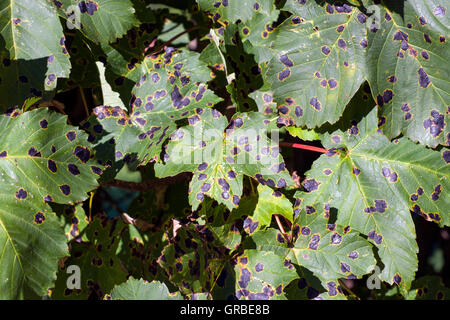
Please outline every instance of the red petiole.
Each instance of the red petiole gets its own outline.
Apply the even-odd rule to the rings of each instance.
[[[280,145],[294,148],[308,150],[323,153],[328,153],[329,151],[329,150],[322,148],[312,146],[301,144],[285,142],[280,142]]]

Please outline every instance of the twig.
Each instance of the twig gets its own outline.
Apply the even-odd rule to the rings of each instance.
[[[301,149],[318,152],[323,153],[328,153],[329,151],[329,150],[322,148],[312,146],[301,144],[285,142],[280,142],[281,147],[282,146],[286,146],[294,148]]]
[[[351,293],[349,294],[355,298],[355,299],[360,300],[360,298],[350,289],[348,287],[341,279],[338,279],[338,281],[342,287],[344,287],[345,290],[349,293]]]
[[[93,191],[90,193],[89,208],[89,222],[93,221],[92,220],[92,213],[93,199],[95,195],[95,191]]]
[[[290,240],[286,233],[282,224],[278,215],[276,213],[274,216],[276,221],[279,228],[282,233],[283,236],[287,242],[288,243],[290,243]]]
[[[200,28],[201,27],[197,25],[188,29],[173,37],[169,40],[161,45],[156,49],[149,53],[146,52],[146,54],[151,55],[158,53],[164,49],[165,47],[169,45],[174,41],[185,34],[196,30]]]
[[[276,213],[274,216],[280,230],[283,234],[284,235],[285,235],[285,231],[283,226],[282,225],[278,215]]]
[[[83,104],[86,114],[87,117],[91,116],[90,115],[88,108],[87,101],[85,95],[84,90],[81,86],[79,87],[80,91]]]
[[[72,124],[67,114],[64,110],[65,107],[64,104],[56,100],[52,100],[50,101],[45,101],[39,104],[38,106],[39,108],[44,107],[53,107],[59,111],[62,114],[67,116],[67,121],[70,126]]]
[[[247,177],[249,178],[249,182],[251,187],[252,194],[255,195],[256,195],[256,194],[252,180],[252,179],[251,177]]]
[[[146,191],[157,188],[161,188],[161,186],[174,184],[185,181],[191,178],[192,174],[188,173],[183,173],[176,176],[159,179],[153,179],[149,180],[139,183],[122,181],[118,180],[113,180],[102,185],[105,186],[112,186],[133,191],[143,192]]]

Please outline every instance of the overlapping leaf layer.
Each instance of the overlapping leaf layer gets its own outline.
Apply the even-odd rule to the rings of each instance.
[[[437,276],[429,275],[416,279],[420,259],[418,241],[423,224],[441,228],[449,226],[450,133],[448,129],[450,98],[448,37],[450,33],[450,6],[448,1],[316,0],[202,0],[174,1],[122,0],[0,0],[0,299],[34,298],[69,299],[141,299],[146,300],[215,299],[263,300],[302,299],[359,299],[358,295],[383,299],[446,299],[449,293]],[[374,291],[357,285],[374,271],[372,277],[383,281],[382,289]],[[307,153],[292,152],[283,146],[305,149]],[[310,151],[322,152],[321,157],[311,158]],[[439,260],[439,249],[427,262]],[[315,146],[298,144],[299,140],[309,141]]]

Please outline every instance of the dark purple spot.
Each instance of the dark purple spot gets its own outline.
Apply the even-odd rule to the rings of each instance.
[[[328,79],[328,84],[331,89],[332,89],[336,88],[337,84],[337,81],[334,79],[330,79],[329,81]]]
[[[377,211],[381,213],[384,213],[387,207],[387,204],[385,200],[376,200],[374,201],[376,210]]]
[[[268,94],[264,94],[263,98],[265,102],[269,103],[273,101],[273,97],[272,96]]]
[[[284,69],[284,70],[278,73],[278,78],[281,82],[282,81],[289,77],[290,75],[290,70],[288,69]]]
[[[398,176],[396,172],[392,172],[389,177],[389,181],[394,182],[396,182],[398,178]]]
[[[358,129],[356,121],[352,121],[352,127],[347,131],[352,135],[358,135],[359,133],[359,129]]]
[[[283,56],[279,56],[281,57],[279,58],[282,63],[287,67],[292,67],[294,66],[293,62],[289,59],[287,55],[281,55]]]
[[[255,266],[256,273],[257,272],[259,272],[263,271],[264,267],[265,266],[261,263],[257,263]]]
[[[291,20],[293,24],[298,24],[302,21],[301,20],[297,15],[295,18],[294,16]]]
[[[57,171],[57,167],[56,162],[50,159],[48,161],[48,168],[52,173],[56,173]]]
[[[97,167],[93,166],[91,166],[91,169],[94,174],[99,175],[99,176],[103,174],[103,170]]]
[[[394,95],[392,90],[388,89],[386,89],[383,94],[383,102],[384,104],[388,104],[392,99]]]
[[[438,5],[440,6],[435,7],[433,11],[433,14],[437,17],[444,17],[446,13],[446,9],[442,6]]]
[[[36,148],[32,147],[28,150],[28,155],[31,157],[40,156],[40,153]]]
[[[419,16],[419,21],[421,25],[426,25],[427,23],[425,17],[421,16],[420,18]]]
[[[68,164],[68,170],[72,175],[76,175],[75,176],[80,174],[80,172],[77,166],[73,164]]]
[[[348,257],[353,260],[357,259],[359,255],[357,251],[353,251],[349,253]]]
[[[306,214],[310,215],[311,214],[315,213],[316,211],[314,207],[312,206],[306,206],[305,208]]]
[[[318,189],[318,186],[321,184],[314,179],[309,179],[304,181],[303,186],[306,192],[311,192]]]
[[[242,127],[243,123],[243,119],[240,117],[236,117],[238,118],[234,119],[234,127],[238,128]]]
[[[409,36],[405,32],[398,30],[400,31],[397,31],[394,35],[393,40],[398,41],[408,41]]]
[[[422,53],[421,51],[421,56],[426,60],[430,59],[429,58],[429,54],[425,51],[423,51]]]
[[[303,116],[303,110],[300,106],[296,106],[295,109],[295,114],[298,118],[299,117]]]
[[[338,42],[338,47],[344,50],[346,50],[346,44],[345,40],[341,39],[339,39]]]
[[[321,109],[321,104],[319,100],[315,97],[314,97],[310,99],[310,104],[315,110],[320,111]]]
[[[360,23],[362,24],[366,22],[367,18],[365,14],[361,13],[360,12],[357,16],[357,18],[359,22]]]
[[[23,200],[27,198],[28,194],[26,190],[22,188],[20,189],[16,192],[15,197],[20,200]]]
[[[417,189],[417,193],[419,196],[423,195],[424,191],[422,187],[420,187]]]
[[[336,244],[334,245],[340,244],[342,240],[342,236],[337,233],[333,233],[331,237],[331,244]]]
[[[40,121],[40,126],[42,129],[46,129],[48,128],[48,124],[47,120],[44,120]]]
[[[241,269],[241,274],[240,278],[238,282],[239,287],[245,289],[250,281],[251,277],[251,274],[248,269],[244,268]]]
[[[419,83],[422,88],[427,88],[430,83],[430,81],[427,74],[422,67],[418,70],[419,78]]]
[[[46,219],[43,213],[42,212],[38,212],[35,216],[34,218],[34,222],[39,225],[43,223],[45,220]]]
[[[71,191],[70,186],[66,185],[62,185],[58,187],[60,188],[60,189],[63,194],[67,196],[70,195]]]
[[[395,83],[397,81],[397,77],[394,75],[393,75],[389,77],[388,80],[390,83]]]
[[[71,141],[75,140],[76,136],[76,132],[74,131],[69,131],[66,135],[67,139],[70,141]]]
[[[277,187],[280,188],[284,188],[286,185],[286,181],[282,178],[280,178],[277,183]]]
[[[309,243],[309,249],[313,250],[317,250],[320,240],[320,235],[316,234],[314,234],[311,239]]]
[[[152,80],[155,84],[156,83],[160,80],[160,77],[158,73],[154,73],[152,76]]]
[[[74,154],[82,163],[86,163],[90,158],[90,149],[78,146],[75,149]]]
[[[322,46],[321,50],[323,54],[328,55],[330,52],[331,51],[329,47],[325,46]]]
[[[305,226],[306,227],[302,227],[301,231],[302,235],[308,236],[309,235],[311,231],[310,228]]]
[[[285,115],[289,113],[289,108],[284,105],[280,106],[279,109],[280,113],[284,114]]]
[[[340,267],[341,272],[346,273],[351,271],[351,269],[349,265],[343,262],[341,262]]]

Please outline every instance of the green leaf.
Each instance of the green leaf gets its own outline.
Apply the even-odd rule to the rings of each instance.
[[[105,77],[105,68],[102,62],[96,62],[96,65],[99,71],[101,85],[102,89],[103,97],[103,105],[110,106],[116,106],[121,108],[122,109],[126,110],[126,108],[120,97],[119,93],[115,92],[111,87],[107,81]]]
[[[277,256],[283,257],[285,266],[294,265],[308,269],[319,280],[327,291],[326,298],[337,298],[343,293],[338,283],[339,278],[357,279],[370,272],[375,267],[375,261],[370,243],[355,232],[335,224],[328,223],[330,218],[318,212],[307,214],[301,214],[294,225],[292,235],[293,245],[288,245],[280,232],[272,228],[262,231],[258,231],[250,237],[256,250],[270,252]],[[307,294],[309,299],[318,296],[313,294],[315,290]]]
[[[202,206],[198,213],[200,217],[205,219],[208,228],[214,236],[215,240],[215,245],[218,247],[224,247],[228,249],[230,254],[231,254],[237,249],[241,242],[242,237],[239,231],[238,226],[239,219],[245,214],[236,209],[230,212],[224,205],[217,205],[217,203],[211,199],[207,199],[202,204]]]
[[[10,54],[10,59],[17,59],[32,60],[42,58],[48,58],[47,64],[48,68],[45,81],[45,86],[47,90],[56,88],[56,78],[68,78],[71,67],[67,50],[65,44],[65,39],[59,19],[53,6],[47,0],[5,0],[0,3],[0,33],[4,41],[4,45]]]
[[[274,126],[272,121],[260,113],[243,113],[235,114],[229,126],[227,119],[214,109],[199,109],[196,114],[189,118],[190,125],[181,128],[173,133],[165,154],[165,164],[155,164],[155,172],[158,177],[173,176],[181,172],[194,172],[191,182],[189,196],[190,203],[195,211],[206,195],[227,206],[230,210],[238,206],[242,193],[244,174],[256,178],[259,182],[274,187],[282,188],[288,186],[293,186],[293,182],[279,153],[279,147],[271,140],[266,137],[269,129]]]
[[[122,284],[115,287],[111,293],[111,299],[116,300],[182,300],[181,296],[178,291],[174,294],[171,294],[165,284],[158,281],[148,282],[141,279],[138,280],[131,277],[127,282]]]
[[[332,223],[326,213],[327,208],[324,208],[325,213],[318,210],[314,212],[312,205],[299,215],[293,230],[294,239],[298,237],[292,249],[292,258],[295,263],[308,269],[318,278],[322,281],[330,297],[334,297],[339,293],[337,287],[339,278],[357,279],[372,271],[376,262],[374,258],[371,245],[367,240],[360,236],[358,232],[352,231],[348,228]]]
[[[261,0],[257,1],[251,0],[227,0],[220,2],[221,1],[200,0],[196,0],[202,10],[206,11],[213,21],[219,21],[225,24],[233,23],[239,20],[246,22],[254,18],[255,13],[267,13],[271,11],[273,7],[273,0]]]
[[[51,295],[52,299],[101,299],[104,295],[112,290],[116,285],[126,281],[127,273],[122,269],[120,260],[116,254],[118,248],[120,235],[126,226],[119,218],[109,219],[105,216],[96,216],[89,224],[85,231],[88,241],[84,242],[71,241],[71,255],[60,268],[55,288]],[[79,267],[81,271],[81,289],[71,289],[67,288],[67,281],[70,274],[67,273],[67,266],[75,265]]]
[[[320,1],[320,5],[315,1],[300,2],[292,0],[288,0],[283,8],[293,14],[275,30],[275,39],[273,43],[274,56],[268,64],[267,80],[272,85],[271,89],[280,114],[279,122],[288,125],[305,126],[312,129],[327,122],[334,123],[339,119],[346,105],[362,84],[363,77],[365,48],[367,44],[365,24],[366,16],[355,7],[333,5]]]
[[[30,289],[42,297],[52,285],[56,277],[57,261],[68,253],[63,229],[47,202],[64,203],[86,200],[87,192],[97,187],[96,176],[102,170],[94,165],[90,159],[90,147],[86,140],[87,135],[66,123],[67,118],[59,114],[51,113],[45,109],[38,109],[24,114],[14,111],[8,115],[0,115],[0,197],[2,201],[0,212],[0,247],[4,248],[0,260],[0,299],[22,299],[26,291]]]
[[[403,134],[412,140],[428,146],[450,145],[447,126],[448,118],[448,107],[450,103],[450,69],[448,65],[450,53],[446,39],[450,32],[448,18],[442,18],[438,9],[439,1],[406,1],[401,3],[402,16],[399,12],[398,4],[393,4],[379,10],[382,18],[379,31],[372,30],[368,35],[369,47],[367,59],[367,77],[371,87],[373,95],[380,109],[380,119],[384,124],[382,128],[383,132],[391,139]]]
[[[100,125],[98,132],[94,132],[97,138],[96,143],[103,144],[105,133],[109,133],[108,138],[114,137],[115,143],[115,160],[139,160],[140,166],[159,159],[164,141],[176,128],[175,121],[186,118],[194,114],[196,109],[212,106],[221,100],[197,80],[204,79],[203,66],[199,66],[199,61],[194,58],[194,54],[179,53],[168,49],[165,54],[153,58],[149,57],[146,62],[147,72],[136,85],[133,91],[134,96],[132,100],[132,111],[129,116],[119,107],[100,106],[95,109],[94,113]],[[196,69],[200,70],[198,74],[194,73]]]
[[[85,230],[89,223],[89,220],[81,204],[71,205],[63,205],[53,204],[52,207],[64,227],[64,231],[66,236],[67,241],[71,241],[73,239],[81,239],[87,241],[84,230]]]
[[[130,225],[121,233],[121,240],[116,254],[119,258],[123,267],[124,267],[130,276],[137,277],[141,277],[148,281],[157,280],[168,280],[167,276],[164,273],[163,269],[159,268],[157,260],[160,255],[162,250],[167,243],[167,241],[164,237],[164,230],[150,233],[150,230],[142,231],[132,225]]]
[[[41,98],[37,97],[33,97],[25,100],[22,106],[22,108],[24,111],[28,111],[31,107],[41,100]]]
[[[417,269],[417,245],[415,241],[415,229],[409,210],[431,221],[438,222],[442,225],[448,225],[450,221],[448,213],[449,199],[443,195],[450,186],[448,181],[449,171],[447,154],[427,149],[404,138],[390,142],[385,136],[378,132],[375,108],[359,123],[353,122],[352,127],[346,132],[338,130],[321,141],[330,152],[320,157],[314,164],[303,184],[304,192],[297,194],[297,198],[303,199],[301,207],[307,212],[315,210],[323,213],[330,212],[330,207],[338,210],[336,224],[344,226],[348,226],[366,235],[378,248],[378,253],[385,266],[379,278],[391,284],[395,282],[405,288],[409,287]]]
[[[81,32],[74,30],[73,33],[67,35],[66,41],[72,66],[69,79],[65,79],[59,82],[64,84],[58,87],[58,89],[67,90],[75,89],[80,90],[80,87],[88,89],[91,88],[96,88],[101,86],[100,79],[100,75],[95,62],[100,58],[100,46],[91,41],[83,36]]]
[[[0,111],[2,112],[12,107],[20,107],[26,99],[44,98],[45,91],[44,82],[46,77],[47,67],[47,58],[39,58],[41,59],[27,61],[22,59],[18,60],[9,60],[9,54],[5,51],[0,49],[0,60],[4,63],[0,63],[0,93],[2,97],[0,104]],[[14,91],[14,95],[10,93]]]
[[[299,138],[302,140],[307,141],[311,141],[320,140],[319,134],[315,131],[311,129],[309,130],[296,127],[288,127],[286,128],[291,136]]]
[[[415,280],[412,284],[411,289],[408,294],[407,299],[412,300],[450,300],[450,289],[445,286],[441,278],[437,276],[424,276]]]
[[[275,8],[275,3],[272,2],[272,5],[264,3],[262,7],[259,1],[258,5],[254,4],[253,5],[254,12],[252,18],[245,22],[241,22],[238,26],[239,34],[243,42],[249,41],[252,45],[251,53],[255,54],[256,60],[259,64],[269,61],[272,57],[274,48],[271,46],[274,39],[274,29],[275,31],[274,23],[277,21],[280,11]]]
[[[256,107],[255,102],[248,96],[254,91],[262,87],[263,83],[263,79],[261,75],[262,70],[256,61],[256,57],[251,43],[247,41],[243,43],[238,32],[238,26],[233,24],[225,28],[221,28],[217,30],[211,29],[210,32],[211,43],[201,54],[200,59],[209,65],[213,70],[214,74],[217,78],[211,83],[212,88],[221,87],[225,87],[230,97],[233,104],[238,112],[251,111],[256,111]]]
[[[81,31],[90,39],[98,43],[108,43],[120,38],[131,28],[138,25],[140,23],[134,15],[135,11],[130,0],[90,0],[86,1],[70,0],[61,0],[54,4],[59,8],[59,11],[68,18],[73,12],[75,17],[68,20],[72,23],[72,27],[81,27]]]
[[[276,214],[285,217],[288,221],[293,222],[293,211],[291,202],[284,196],[281,192],[272,190],[270,187],[260,184],[258,186],[258,202],[256,207],[252,215],[252,220],[257,221],[258,225],[257,229],[270,225],[272,219],[272,215]]]
[[[323,297],[327,297],[332,298],[328,296],[326,291],[323,287],[319,279],[315,277],[312,273],[303,267],[297,268],[298,273],[301,277],[293,281],[285,289],[287,300],[318,300]]]
[[[220,274],[221,268],[226,261],[225,259],[226,255],[218,250],[213,250],[214,237],[209,229],[205,226],[189,224],[190,225],[181,225],[178,230],[173,229],[174,236],[162,252],[158,260],[159,265],[164,269],[168,276],[170,281],[178,287],[181,292],[185,294],[209,292],[215,280]]]
[[[247,300],[285,300],[284,288],[293,280],[298,277],[294,266],[286,261],[283,257],[276,255],[268,251],[261,251],[252,249],[244,250],[242,255],[237,259],[237,263],[235,267],[236,277],[236,291],[235,295],[238,299]]]

